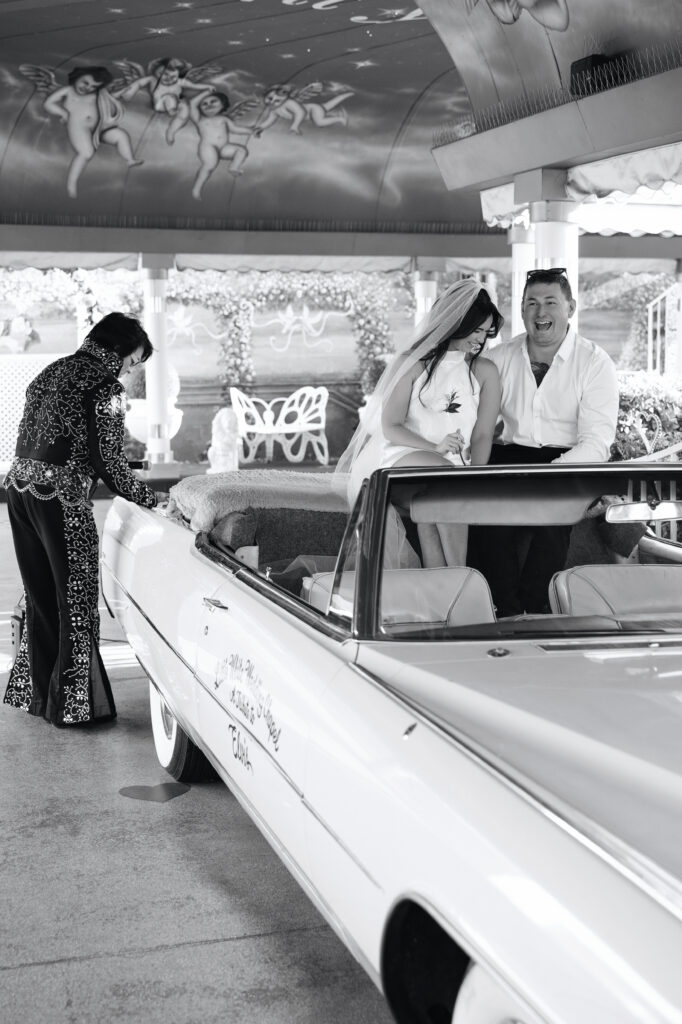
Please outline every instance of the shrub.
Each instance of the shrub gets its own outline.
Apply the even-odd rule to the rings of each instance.
[[[672,378],[642,372],[619,372],[620,400],[616,438],[611,450],[612,460],[617,461],[646,455],[653,444],[653,453],[682,441],[682,382]]]

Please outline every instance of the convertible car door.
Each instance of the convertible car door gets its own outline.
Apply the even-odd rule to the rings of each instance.
[[[323,691],[353,655],[355,644],[347,644],[293,614],[286,605],[270,598],[278,589],[260,579],[256,589],[238,575],[228,580],[216,593],[206,595],[198,645],[196,670],[199,680],[199,714],[202,738],[224,769],[228,783],[279,852],[300,875],[308,876],[302,820],[303,790],[310,723],[320,718],[318,708]]]
[[[415,826],[414,809],[407,798],[412,786],[410,762],[415,715],[385,692],[380,683],[359,670],[351,668],[331,681],[319,704],[319,716],[311,736],[306,784],[306,804],[312,809],[306,820],[313,881],[333,916],[343,921],[346,927],[360,942],[362,949],[372,950],[375,965],[378,961],[380,936],[391,894],[386,892],[386,880],[393,872],[389,850],[398,859]]]

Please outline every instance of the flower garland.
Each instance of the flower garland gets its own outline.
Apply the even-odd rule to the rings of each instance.
[[[223,388],[255,384],[256,375],[251,352],[251,341],[255,313],[268,307],[280,307],[302,300],[316,308],[343,311],[348,315],[356,344],[360,383],[363,394],[371,394],[388,357],[394,350],[389,331],[388,311],[396,305],[396,280],[382,273],[354,272],[314,272],[185,270],[168,272],[167,299],[187,305],[194,304],[213,311],[222,329],[219,358],[220,377]],[[9,270],[1,273],[4,300],[26,314],[42,301],[51,304],[61,312],[75,312],[79,339],[104,315],[115,309],[138,317],[143,310],[142,285],[139,275],[132,271],[80,270],[69,272],[58,270]]]
[[[3,302],[13,307],[19,315],[23,315],[30,319],[40,304],[46,304],[59,314],[75,314],[78,340],[82,340],[94,324],[109,312],[119,310],[129,315],[139,316],[142,309],[142,291],[136,274],[128,271],[83,270],[65,271],[58,269],[39,270],[34,268],[20,269],[0,269],[0,282]]]
[[[387,318],[393,283],[385,274],[360,272],[344,273],[259,271],[241,272],[221,272],[207,270],[175,272],[169,275],[167,296],[177,301],[197,303],[214,311],[222,322],[223,330],[219,360],[221,382],[224,388],[254,384],[256,375],[251,355],[251,339],[255,313],[271,306],[281,307],[302,299],[318,308],[341,310],[348,314],[355,337],[361,385],[364,394],[370,394],[388,356],[393,350]]]

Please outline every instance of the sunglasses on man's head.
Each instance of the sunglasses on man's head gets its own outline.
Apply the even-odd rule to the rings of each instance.
[[[555,268],[540,269],[540,268],[527,271],[526,280],[529,282],[540,276],[549,275],[559,277],[563,276],[567,278],[567,272],[566,268],[555,267]]]

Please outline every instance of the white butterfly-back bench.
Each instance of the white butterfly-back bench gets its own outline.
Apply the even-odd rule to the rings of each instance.
[[[264,443],[266,461],[272,461],[275,441],[280,444],[287,460],[296,463],[304,460],[309,444],[318,462],[326,466],[329,460],[328,445],[325,431],[328,388],[321,386],[303,386],[289,395],[267,400],[246,394],[236,387],[230,387],[230,401],[237,419],[242,451],[242,462],[247,463],[254,461],[258,448]]]

